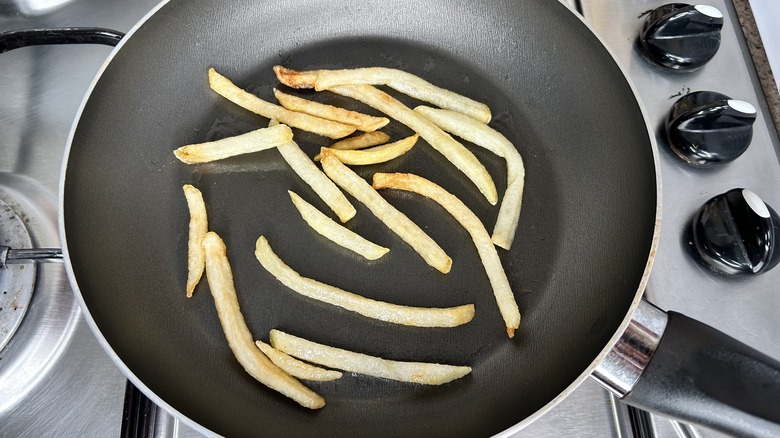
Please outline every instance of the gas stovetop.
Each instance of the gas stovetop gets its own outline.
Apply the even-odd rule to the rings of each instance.
[[[647,13],[664,2],[645,0],[616,1],[564,1],[580,12],[613,53],[635,85],[652,128],[657,131],[663,189],[663,223],[658,253],[646,296],[661,309],[679,311],[711,325],[773,357],[780,358],[780,319],[776,317],[780,304],[780,268],[757,276],[730,278],[715,273],[692,256],[688,226],[697,209],[714,196],[737,187],[753,190],[768,204],[780,209],[780,144],[732,3],[728,0],[704,0],[723,14],[722,45],[710,62],[691,73],[672,72],[652,64],[642,54],[637,38]],[[36,285],[25,315],[11,340],[0,352],[0,436],[117,436],[122,432],[127,382],[89,331],[72,296],[61,265],[51,264],[37,266]],[[87,88],[112,48],[97,46],[38,46],[0,54],[0,122],[4,130],[0,138],[0,199],[17,211],[36,246],[57,246],[56,201],[61,163],[70,127]],[[732,163],[708,169],[693,168],[669,149],[662,123],[673,104],[684,95],[704,90],[722,93],[752,106],[756,111],[752,141],[746,152]],[[711,436],[719,434],[628,409],[590,379],[546,415],[513,436]],[[0,2],[0,31],[35,27],[96,26],[126,31],[156,5],[157,0],[77,0],[29,1]],[[158,408],[150,427],[156,436],[176,437],[201,436]]]

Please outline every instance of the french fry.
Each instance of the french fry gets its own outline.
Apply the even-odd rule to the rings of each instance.
[[[382,163],[396,158],[404,154],[414,146],[418,139],[419,135],[415,134],[401,140],[391,143],[360,150],[344,150],[330,149],[331,153],[337,157],[342,163],[350,165],[366,165]]]
[[[356,210],[334,183],[314,164],[295,142],[291,142],[277,147],[281,155],[299,177],[311,187],[315,192],[337,215],[342,222],[346,222],[356,214]],[[279,124],[277,120],[272,118],[269,122],[269,126],[275,126]]]
[[[292,88],[299,89],[313,89],[319,70],[301,71],[292,70],[276,64],[273,68],[273,70],[280,82]]]
[[[252,153],[272,148],[285,143],[292,141],[293,133],[287,125],[279,125],[272,127],[259,129],[243,134],[214,141],[182,146],[174,151],[174,155],[185,164],[205,163],[243,154]]]
[[[414,109],[445,131],[479,146],[483,147],[506,160],[507,170],[507,186],[493,231],[492,239],[493,243],[505,249],[510,249],[512,243],[515,236],[521,209],[524,186],[525,171],[522,159],[518,151],[510,141],[499,132],[488,126],[458,112],[420,106]]]
[[[409,96],[435,105],[444,108],[460,112],[484,123],[488,123],[491,119],[491,113],[488,106],[459,94],[432,84],[413,74],[397,69],[378,67],[332,70],[316,70],[305,72],[298,72],[277,65],[274,70],[280,82],[295,88],[313,88],[318,91],[330,89],[336,86],[365,84],[370,85],[385,85]]]
[[[288,191],[294,205],[297,209],[306,223],[318,233],[337,244],[358,254],[369,260],[375,260],[381,257],[389,251],[389,249],[371,242],[334,221],[292,191]]]
[[[357,129],[353,126],[344,124],[289,110],[281,106],[266,101],[253,94],[249,93],[237,86],[224,76],[220,74],[210,67],[208,74],[210,87],[217,93],[234,103],[252,112],[269,119],[273,118],[284,124],[331,138],[337,139],[347,136]]]
[[[370,299],[309,278],[303,277],[283,262],[273,251],[263,235],[256,242],[255,256],[264,268],[288,288],[306,297],[334,305],[370,318],[397,324],[420,327],[454,327],[470,322],[474,315],[474,306],[470,304],[447,308],[428,308],[405,306]]]
[[[338,122],[343,124],[355,126],[358,130],[366,132],[372,132],[383,127],[389,123],[389,119],[384,117],[376,117],[337,107],[320,103],[288,94],[282,92],[276,89],[272,90],[276,98],[283,107],[293,111],[304,113],[321,118]]]
[[[202,243],[204,237],[208,230],[208,224],[206,208],[201,192],[196,188],[189,184],[185,184],[183,188],[190,216],[189,226],[188,247],[188,272],[186,290],[186,294],[187,298],[192,297],[194,290],[204,271],[205,267],[205,255]]]
[[[271,345],[275,348],[300,359],[325,366],[350,372],[394,380],[421,384],[436,385],[447,383],[471,373],[471,368],[467,366],[459,366],[431,363],[398,361],[385,359],[317,343],[279,331],[275,329],[270,332]]]
[[[277,147],[282,156],[285,160],[293,169],[337,215],[342,222],[346,222],[356,214],[355,208],[341,191],[314,163],[300,148],[294,141],[280,145]]]
[[[504,320],[508,336],[512,338],[519,325],[521,316],[512,291],[498,255],[489,235],[480,221],[467,206],[456,197],[431,181],[416,175],[400,173],[388,174],[375,172],[372,185],[375,189],[390,188],[411,191],[427,197],[437,202],[449,212],[470,234],[487,274],[501,314]]]
[[[498,198],[496,188],[490,175],[480,161],[464,146],[431,122],[386,93],[370,85],[350,85],[333,87],[330,91],[358,100],[386,114],[412,129],[424,139],[435,149],[441,153],[472,181],[491,204],[495,206]]]
[[[357,100],[386,114],[412,129],[422,137],[435,149],[441,153],[469,178],[492,205],[497,204],[497,195],[494,183],[488,172],[473,154],[461,144],[435,125],[386,93],[364,82],[359,82],[360,85],[349,85],[327,86],[328,90]],[[317,70],[306,72],[300,72],[275,65],[274,71],[281,83],[296,88],[313,88],[321,75],[328,74],[326,70]],[[486,120],[490,120],[488,108],[488,116]],[[389,69],[383,70],[401,71]]]
[[[370,132],[367,132],[360,135],[340,140],[328,146],[330,149],[343,150],[357,150],[379,145],[386,143],[390,140],[390,136],[386,133],[381,131],[374,131]]]
[[[342,150],[357,150],[383,144],[390,140],[390,136],[382,131],[372,131],[353,137],[340,140],[327,147],[331,149]],[[313,161],[320,161],[320,155],[319,153],[313,157]]]
[[[203,240],[206,263],[206,271],[209,287],[213,296],[219,319],[231,350],[242,367],[258,381],[294,400],[303,406],[312,409],[322,408],[325,403],[323,398],[306,387],[271,362],[255,345],[251,334],[241,313],[234,285],[232,273],[226,252],[226,248],[221,238],[215,232],[208,232]]]
[[[453,260],[441,249],[437,243],[404,214],[399,211],[383,198],[364,180],[340,161],[331,153],[323,148],[321,163],[326,174],[337,184],[369,208],[372,213],[409,245],[431,266],[443,273],[449,273]]]
[[[255,344],[274,364],[292,376],[303,380],[320,381],[328,381],[337,379],[342,377],[342,373],[334,370],[329,370],[308,364],[274,348],[270,345],[256,339]]]

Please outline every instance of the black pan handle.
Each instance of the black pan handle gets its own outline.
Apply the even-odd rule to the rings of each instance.
[[[627,403],[644,409],[679,418],[683,420],[738,436],[771,437],[780,437],[780,362],[749,347],[713,328],[677,312],[668,312],[667,326],[653,356],[633,388],[622,400]]]
[[[102,44],[112,46],[116,46],[124,36],[124,33],[108,29],[101,28],[81,27],[70,27],[68,28],[52,28],[19,30],[4,32],[0,33],[0,53],[23,47],[35,45],[58,44]]]
[[[628,328],[612,349],[592,373],[592,377],[629,405],[737,436],[764,437],[780,437],[780,362],[711,327],[676,312],[664,312],[643,299],[634,314]]]

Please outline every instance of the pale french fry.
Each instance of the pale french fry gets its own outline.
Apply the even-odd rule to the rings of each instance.
[[[334,370],[329,370],[308,364],[274,348],[270,345],[256,339],[255,343],[260,350],[277,366],[292,376],[303,380],[320,381],[328,381],[337,379],[342,377],[342,373]]]
[[[488,123],[491,119],[491,113],[488,106],[459,94],[432,84],[413,74],[397,69],[378,67],[332,70],[316,70],[305,72],[299,72],[278,66],[274,70],[279,80],[289,86],[297,88],[313,88],[318,91],[330,89],[336,86],[365,84],[370,85],[385,85],[409,96],[435,105],[444,108],[460,112],[484,123]]]
[[[206,271],[209,287],[213,296],[219,319],[231,350],[242,367],[258,381],[294,400],[303,406],[312,409],[324,407],[324,399],[275,365],[257,348],[241,313],[234,285],[232,273],[226,252],[226,248],[221,238],[215,232],[208,232],[203,240],[206,262]]]
[[[482,164],[468,149],[434,124],[405,105],[384,92],[370,85],[351,85],[334,87],[329,90],[358,100],[386,114],[412,129],[451,162],[472,181],[491,204],[496,205],[498,196],[495,185],[490,175]]]
[[[488,126],[458,112],[421,106],[414,109],[445,131],[484,148],[505,159],[507,167],[507,187],[502,200],[493,232],[492,239],[493,243],[505,249],[509,249],[514,239],[519,219],[523,195],[525,171],[522,159],[518,151],[510,141],[499,132]]]
[[[208,73],[210,87],[217,93],[234,103],[250,111],[267,118],[273,118],[284,124],[334,139],[345,137],[357,129],[352,126],[289,110],[281,106],[266,101],[253,94],[247,92],[234,84],[211,67]]]
[[[437,202],[449,212],[467,231],[471,236],[487,274],[501,314],[504,320],[507,334],[511,339],[519,325],[521,317],[518,307],[504,270],[495,248],[484,226],[472,211],[456,197],[431,181],[413,174],[398,173],[388,174],[375,172],[372,185],[375,189],[390,188],[411,191],[427,197]]]
[[[366,165],[382,163],[396,158],[404,154],[414,146],[419,136],[415,134],[401,140],[391,143],[360,150],[338,150],[330,149],[333,155],[339,158],[342,163],[350,165]]]
[[[376,117],[338,107],[317,102],[284,93],[276,89],[272,90],[276,98],[283,107],[293,111],[304,113],[321,118],[338,122],[343,124],[355,126],[358,130],[366,132],[371,132],[381,128],[389,123],[389,119],[384,117]]]
[[[471,373],[471,367],[419,362],[410,362],[390,360],[351,351],[321,344],[288,334],[275,329],[270,331],[270,342],[273,347],[299,359],[329,367],[355,373],[394,380],[421,384],[438,385],[450,382]]]
[[[306,223],[318,233],[337,244],[358,254],[369,260],[375,260],[381,257],[389,251],[389,249],[371,242],[334,221],[292,191],[288,191],[294,205],[297,209]]]
[[[278,146],[278,149],[284,159],[293,169],[337,215],[342,222],[346,222],[356,214],[355,208],[332,180],[328,178],[300,148],[295,142],[290,142]]]
[[[279,125],[272,127],[259,129],[243,134],[214,141],[182,146],[174,151],[174,155],[181,161],[187,164],[205,163],[243,154],[252,153],[272,148],[284,143],[292,141],[293,133],[287,125]]]
[[[321,160],[324,172],[337,184],[369,208],[372,213],[409,245],[431,266],[443,273],[449,273],[453,260],[441,249],[437,243],[404,214],[399,211],[383,198],[364,180],[340,161],[333,155],[323,148]]]
[[[265,269],[287,287],[304,296],[343,308],[370,318],[392,323],[420,327],[455,327],[469,322],[474,317],[474,306],[470,304],[447,308],[428,308],[404,306],[370,299],[309,278],[303,277],[283,262],[273,251],[265,238],[261,236],[256,243],[255,256]]]
[[[183,188],[190,216],[189,226],[188,247],[188,272],[186,290],[186,296],[190,298],[205,269],[205,255],[202,243],[203,238],[208,231],[208,224],[206,208],[201,192],[196,188],[189,184],[185,184]]]
[[[340,140],[327,147],[329,148],[339,150],[357,150],[383,144],[390,140],[390,136],[382,131],[372,131],[353,137]],[[312,158],[316,161],[320,161],[320,155],[319,153]]]
[[[346,222],[356,214],[356,210],[334,183],[314,164],[295,142],[291,142],[277,147],[282,156],[298,176],[312,188],[317,194],[337,215],[342,222]],[[275,126],[279,124],[277,120],[272,118],[269,122],[269,126]]]

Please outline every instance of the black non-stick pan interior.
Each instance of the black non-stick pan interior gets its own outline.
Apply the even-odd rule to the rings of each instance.
[[[127,370],[162,401],[209,430],[228,436],[483,436],[502,431],[544,407],[582,374],[614,335],[636,295],[649,255],[656,216],[656,179],[652,148],[635,95],[607,52],[579,20],[556,1],[493,1],[271,2],[209,1],[171,1],[128,38],[100,77],[79,120],[69,154],[63,196],[65,238],[73,275],[93,324]],[[478,256],[466,232],[433,201],[390,190],[383,194],[431,235],[455,261],[450,275],[437,273],[357,202],[358,215],[346,225],[392,251],[384,258],[370,263],[328,242],[307,227],[288,199],[291,189],[324,211],[328,209],[273,150],[190,167],[178,162],[171,153],[177,147],[261,128],[269,122],[223,100],[208,88],[206,73],[210,66],[269,101],[278,84],[270,68],[277,63],[299,69],[377,66],[398,67],[490,105],[494,115],[491,124],[518,146],[526,165],[526,189],[518,234],[511,251],[498,250],[524,317],[515,338],[509,341]],[[188,182],[204,191],[211,228],[225,238],[243,313],[254,336],[265,341],[272,327],[331,345],[395,359],[471,365],[472,375],[437,388],[348,374],[334,382],[308,384],[327,399],[327,407],[312,413],[259,384],[240,368],[227,345],[204,277],[193,298],[185,298],[188,213],[181,187]],[[302,274],[376,299],[417,306],[448,306],[474,302],[477,314],[471,323],[454,329],[409,328],[378,322],[295,295],[266,272],[253,257],[254,241],[263,234],[282,259]],[[491,230],[497,213],[465,178],[422,140],[410,153],[386,164],[357,169],[367,179],[378,170],[418,173],[439,183],[465,201]],[[470,145],[504,193],[505,171],[503,160]],[[364,105],[326,93],[294,92],[313,99],[374,113]],[[310,156],[330,140],[296,131],[296,140]],[[386,129],[396,139],[411,133],[395,122]],[[420,103],[392,93],[412,106]]]

